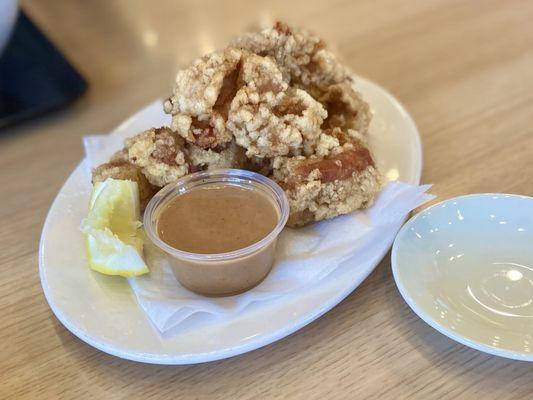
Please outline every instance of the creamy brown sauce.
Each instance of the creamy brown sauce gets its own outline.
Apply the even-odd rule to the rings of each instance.
[[[168,202],[158,216],[157,225],[158,236],[165,242],[176,249],[194,253],[207,254],[222,253],[241,249],[259,241],[270,233],[275,227],[279,219],[279,215],[276,207],[268,198],[257,190],[231,185],[218,186],[196,189],[178,196]]]

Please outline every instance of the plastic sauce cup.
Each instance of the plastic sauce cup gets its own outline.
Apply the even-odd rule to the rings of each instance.
[[[272,268],[274,261],[277,238],[287,222],[289,211],[289,206],[285,193],[276,183],[262,175],[249,171],[233,169],[200,172],[188,175],[165,187],[154,196],[147,206],[144,215],[144,225],[146,233],[152,242],[167,254],[174,275],[183,286],[196,293],[208,296],[228,296],[241,293],[254,287],[266,277]],[[162,241],[157,232],[157,224],[159,216],[169,201],[187,192],[209,187],[220,187],[224,185],[234,185],[258,191],[271,201],[272,205],[277,208],[278,222],[272,231],[261,240],[249,246],[230,252],[210,254],[201,254],[188,252],[177,249]]]

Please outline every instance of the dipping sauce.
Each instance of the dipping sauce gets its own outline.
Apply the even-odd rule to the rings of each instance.
[[[173,274],[182,286],[196,293],[207,296],[229,296],[244,292],[259,284],[268,274],[274,265],[276,244],[278,237],[287,221],[290,209],[287,198],[281,187],[268,178],[254,172],[236,169],[197,172],[186,176],[161,189],[148,203],[144,216],[144,227],[148,237],[157,247],[165,252]]]
[[[255,189],[234,185],[221,185],[199,188],[186,192],[169,200],[159,214],[157,221],[157,233],[161,240],[176,249],[192,253],[203,254],[225,253],[241,249],[256,243],[268,235],[277,225],[279,218],[279,213],[274,203],[265,195]]]

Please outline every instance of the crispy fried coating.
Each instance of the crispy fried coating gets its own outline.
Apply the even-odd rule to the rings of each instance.
[[[244,85],[237,92],[231,104],[227,126],[234,134],[237,144],[245,148],[247,156],[260,158],[287,155],[312,154],[316,142],[321,132],[321,126],[327,114],[322,105],[301,89],[291,89],[283,80],[281,72],[271,58],[250,54],[245,57],[242,66],[242,78]]]
[[[123,159],[124,152],[119,152],[114,155],[109,163],[103,164],[97,167],[92,170],[92,182],[93,184],[104,181],[108,178],[133,181],[138,183],[139,194],[141,209],[144,209],[151,198],[156,192],[158,188],[149,183],[145,176],[141,172],[139,168],[134,165],[129,163]]]
[[[326,49],[324,42],[320,39],[303,30],[292,29],[283,23],[279,22],[272,28],[266,29],[256,33],[245,34],[235,39],[232,45],[238,48],[249,51],[262,56],[269,56],[273,58],[283,75],[285,81],[289,83],[290,87],[304,90],[323,105],[328,115],[322,128],[331,128],[354,129],[365,135],[371,119],[371,115],[368,105],[354,89],[353,79],[349,70],[342,65],[330,51]]]
[[[331,151],[329,155],[324,157],[281,157],[275,160],[272,177],[284,190],[288,196],[290,207],[290,215],[287,226],[295,227],[304,225],[309,222],[332,218],[338,215],[345,214],[361,208],[365,208],[370,206],[381,187],[381,177],[375,166],[372,156],[364,142],[358,137],[356,132],[344,133],[338,129],[334,132],[339,138],[340,145]]]
[[[154,128],[141,133],[131,138],[126,139],[125,144],[125,150],[127,153],[127,160],[131,163],[139,167],[147,179],[152,185],[160,187],[175,181],[189,172],[189,168],[183,148],[184,142],[182,138],[167,128]]]
[[[164,111],[172,115],[171,129],[175,131],[189,142],[203,148],[215,148],[230,142],[232,138],[231,132],[226,129],[226,123],[229,107],[237,89],[237,82],[242,52],[232,47],[222,51],[211,53],[197,60],[189,67],[178,72],[172,96],[164,104]]]
[[[202,170],[208,170],[234,168],[243,169],[249,169],[252,167],[251,162],[245,155],[245,149],[239,146],[233,140],[225,149],[221,150],[204,149],[193,145],[186,145],[187,155],[190,162],[190,172],[194,172]]]
[[[349,79],[349,74],[345,67],[337,61],[336,57],[326,48],[322,40],[305,31],[294,29],[281,22],[277,22],[274,27],[257,32],[244,34],[236,38],[231,45],[237,48],[246,50],[262,56],[271,56],[279,66],[287,82],[300,87],[310,92],[313,96],[326,90],[329,85],[343,82]]]
[[[354,89],[352,84],[343,83],[329,86],[319,100],[324,106],[327,111],[328,116],[324,122],[323,128],[340,128],[344,130],[350,129],[355,130],[363,134],[367,133],[372,116],[368,105]]]

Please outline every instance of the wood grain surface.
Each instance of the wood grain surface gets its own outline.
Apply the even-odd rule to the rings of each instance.
[[[533,1],[415,1],[387,0],[273,1],[268,3],[249,1],[210,2],[101,0],[87,1],[22,0],[22,6],[89,81],[90,91],[68,109],[0,133],[0,399],[205,399],[209,398],[244,399],[533,399],[533,365],[490,356],[457,344],[429,327],[412,313],[398,294],[390,272],[390,259],[387,255],[372,275],[349,297],[323,317],[286,339],[242,356],[203,365],[170,367],[139,364],[109,356],[83,343],[64,328],[49,310],[39,283],[37,258],[39,237],[48,208],[61,185],[82,157],[81,137],[86,134],[106,132],[147,103],[169,93],[175,71],[196,56],[225,44],[229,38],[253,24],[279,18],[310,29],[325,38],[357,73],[380,83],[394,94],[412,114],[421,132],[424,150],[423,182],[435,183],[432,192],[442,199],[466,193],[503,192],[533,195]]]

